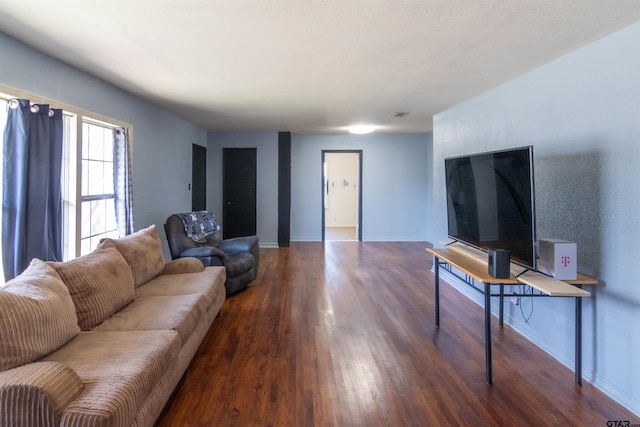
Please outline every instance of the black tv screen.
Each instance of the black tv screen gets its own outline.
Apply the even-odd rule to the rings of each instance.
[[[493,249],[505,249],[510,251],[511,261],[535,270],[535,219],[533,165],[533,148],[530,146],[521,148],[449,158],[445,159],[448,227],[448,233],[451,238],[484,250]]]

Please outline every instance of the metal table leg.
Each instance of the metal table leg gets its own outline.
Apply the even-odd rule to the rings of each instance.
[[[439,285],[439,272],[440,262],[438,257],[434,257],[435,269],[435,319],[436,327],[440,327],[440,316]]]
[[[486,383],[490,385],[492,384],[492,366],[491,333],[491,314],[490,305],[491,291],[490,284],[485,283],[484,290],[485,298],[485,341],[486,363]]]
[[[500,284],[499,315],[499,323],[500,327],[503,327],[504,323],[504,284]]]
[[[582,383],[582,297],[576,297],[575,300],[575,358],[575,384],[581,387]]]

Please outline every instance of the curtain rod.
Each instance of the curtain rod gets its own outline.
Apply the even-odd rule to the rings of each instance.
[[[54,104],[62,108],[65,114],[78,115],[83,116],[83,118],[93,118],[95,120],[128,128],[133,132],[133,124],[122,120],[111,117],[92,111],[39,95],[35,93],[26,91],[21,89],[0,83],[0,98],[8,101],[13,98],[32,99],[44,104]]]
[[[10,100],[9,99],[8,104],[9,108],[14,109],[18,108],[19,106],[19,102],[17,98],[14,98]],[[40,108],[39,106],[44,104],[36,104],[30,101],[30,109],[32,113],[38,113]],[[53,117],[54,113],[53,108],[50,108],[48,112],[48,117]],[[47,105],[49,104],[45,104],[43,105]]]

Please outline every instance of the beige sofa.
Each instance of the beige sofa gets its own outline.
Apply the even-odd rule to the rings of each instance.
[[[165,264],[160,241],[154,225],[122,239],[104,239],[94,252],[71,261],[58,263],[33,260],[27,270],[0,290],[0,426],[151,426],[158,417],[220,309],[225,297],[225,267],[204,267],[198,259],[182,258]]]

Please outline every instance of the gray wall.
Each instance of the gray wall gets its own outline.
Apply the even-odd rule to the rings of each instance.
[[[433,200],[428,237],[433,243],[447,237],[443,158],[450,156],[533,144],[536,191],[538,238],[555,237],[577,242],[579,271],[597,277],[601,283],[593,288],[593,297],[584,302],[584,377],[636,413],[640,415],[640,370],[637,365],[640,348],[640,265],[634,244],[640,241],[640,223],[637,217],[640,206],[640,63],[640,23],[567,55],[506,84],[434,116],[433,174]],[[518,311],[509,304],[511,323],[528,338],[568,366],[573,367],[574,302],[569,298],[535,299],[533,316],[527,325]]]
[[[292,135],[292,177],[291,240],[321,241],[322,231],[322,175],[321,150],[362,150],[363,174],[361,186],[363,194],[362,209],[362,236],[364,241],[425,241],[427,236],[427,206],[432,174],[429,161],[432,141],[432,134],[371,134],[367,135]]]
[[[321,177],[321,150],[363,149],[363,240],[391,240],[395,241],[426,240],[427,199],[431,186],[431,175],[428,164],[431,147],[431,134],[353,136],[349,135],[293,135],[292,136],[292,178],[291,241],[320,241],[322,232]],[[208,208],[222,221],[222,148],[257,148],[258,161],[257,168],[257,208],[258,218],[257,231],[262,247],[277,247],[278,208],[277,204],[278,162],[278,134],[274,132],[242,133],[213,133],[208,134],[207,169],[207,192]]]
[[[133,124],[133,184],[134,226],[136,230],[154,223],[158,226],[166,257],[169,253],[164,236],[163,223],[171,213],[189,211],[191,207],[191,196],[188,185],[191,180],[191,144],[206,145],[206,132],[144,101],[98,79],[39,52],[0,32],[0,83],[122,121]]]

